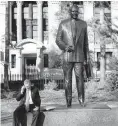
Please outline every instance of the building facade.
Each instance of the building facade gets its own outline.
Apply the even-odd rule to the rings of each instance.
[[[55,50],[59,53],[62,53],[61,52],[55,43],[56,34],[58,26],[61,20],[61,19],[57,18],[60,16],[58,14],[62,12],[63,7],[62,9],[63,2],[59,1],[12,1],[14,2],[10,2],[9,8],[9,21],[10,39],[10,43],[12,43],[12,48],[9,48],[9,72],[12,74],[25,74],[28,67],[35,67],[39,65],[40,61],[41,60],[42,60],[42,64],[39,66],[44,67],[48,67],[48,62],[47,62],[49,57],[48,54],[51,50]],[[95,17],[100,18],[100,8],[94,5],[93,1],[86,2],[86,1],[77,2],[76,0],[75,4],[77,4],[80,8],[80,17],[84,20],[88,22],[90,20]],[[4,68],[5,44],[5,22],[6,6],[9,2],[1,2],[0,5],[1,14],[0,15],[1,24],[0,33],[0,44],[1,62],[0,66],[1,70],[1,74],[4,74]],[[100,51],[99,36],[93,32],[89,26],[88,25],[89,46],[90,50],[94,52],[93,59],[96,63],[99,59]],[[111,24],[116,23],[114,24],[118,25],[118,21],[116,19],[117,15],[118,17],[118,12],[117,5],[118,7],[118,2],[113,2],[114,1],[110,2],[111,9],[110,7],[110,9],[106,7],[105,10],[105,14],[110,20]],[[108,58],[112,55],[118,56],[118,51],[115,47],[113,43],[111,43],[106,45],[106,58],[106,68],[109,69],[107,65],[108,61],[109,62]],[[47,48],[43,51],[43,55],[41,59],[41,55],[41,49],[43,45]],[[94,68],[94,70],[95,74],[99,73],[99,68]],[[69,3],[68,7],[71,5]],[[1,77],[1,82],[3,81]]]

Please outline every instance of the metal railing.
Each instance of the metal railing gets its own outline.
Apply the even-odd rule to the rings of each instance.
[[[36,84],[38,87],[38,88],[42,90],[43,88],[44,90],[44,85],[50,83],[51,81],[51,83],[55,82],[57,84],[57,88],[60,89],[64,89],[64,76],[62,71],[62,73],[60,72],[61,70],[58,72],[59,73],[53,71],[53,69],[50,73],[50,69],[47,73],[47,71],[41,72],[43,73],[38,73],[35,68],[35,67],[31,69],[31,67],[28,67],[26,72],[24,73],[26,74],[10,74],[8,75],[10,87],[12,88],[12,85],[16,85],[14,86],[17,87],[19,85],[17,84],[22,85],[24,80],[26,79],[30,79],[32,83]],[[1,80],[3,84],[4,82],[4,76],[5,75],[1,74]]]

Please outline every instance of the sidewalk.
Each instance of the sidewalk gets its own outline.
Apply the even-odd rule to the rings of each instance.
[[[86,105],[84,108],[82,107],[78,104],[73,103],[72,106],[72,108],[68,109],[65,105],[61,105],[57,104],[56,105],[51,103],[52,104],[42,104],[42,108],[41,109],[43,110],[45,106],[51,106],[56,107],[55,109],[51,111],[47,111],[43,112],[45,116],[44,125],[45,126],[67,126],[76,126],[80,125],[82,126],[87,125],[92,126],[106,126],[104,125],[111,126],[117,126],[118,124],[118,102],[113,101],[110,101],[106,102],[94,102],[86,104]],[[1,126],[12,126],[12,113],[1,113],[2,118],[1,119]],[[30,126],[29,124],[28,126]]]

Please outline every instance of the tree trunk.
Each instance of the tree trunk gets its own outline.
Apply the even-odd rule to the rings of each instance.
[[[101,39],[100,46],[101,57],[100,58],[100,85],[104,85],[105,81],[105,44],[103,39]]]
[[[6,10],[5,23],[5,58],[4,71],[4,87],[7,91],[9,89],[8,78],[8,74],[9,60],[9,43],[10,39],[9,30],[9,1],[6,5]]]
[[[105,45],[104,38],[105,37],[101,36],[100,41],[100,54],[101,52],[100,59],[100,85],[104,85],[105,81]],[[100,13],[100,18],[101,28],[104,23],[104,8],[105,7],[101,6]]]

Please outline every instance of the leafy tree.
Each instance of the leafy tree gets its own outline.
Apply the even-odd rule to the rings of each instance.
[[[97,33],[100,39],[100,44],[99,42],[100,46],[100,84],[103,85],[104,85],[105,79],[105,58],[106,48],[106,44],[111,43],[113,43],[117,45],[117,42],[118,44],[116,37],[117,39],[118,31],[112,28],[113,24],[114,25],[118,28],[118,26],[117,26],[114,24],[112,23],[111,25],[111,20],[110,22],[109,18],[106,17],[105,12],[105,8],[106,6],[109,10],[110,8],[110,3],[106,1],[102,1],[100,2],[94,2],[95,5],[93,6],[98,6],[100,9],[100,20],[94,17],[91,21],[88,22],[88,25],[93,28],[94,33]]]

